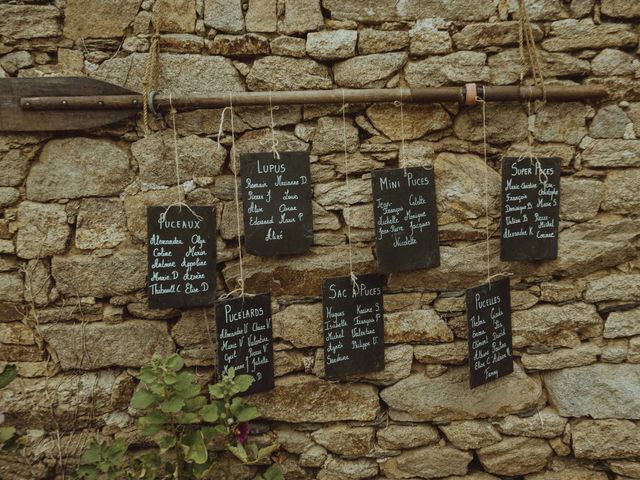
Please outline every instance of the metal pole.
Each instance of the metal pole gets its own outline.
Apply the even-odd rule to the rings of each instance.
[[[463,104],[475,104],[476,98],[469,98],[469,92],[476,91],[478,98],[488,101],[524,101],[545,99],[551,101],[577,101],[604,98],[608,96],[606,88],[598,86],[546,86],[544,91],[538,87],[504,86],[482,86],[471,84],[469,86],[451,87],[376,89],[353,90],[349,89],[291,91],[257,92],[235,92],[223,93],[206,96],[171,96],[154,93],[150,100],[156,110],[168,109],[170,105],[179,110],[217,108],[228,106],[232,100],[234,106],[314,104],[369,103],[381,103],[401,101],[408,103],[428,103],[455,102]],[[82,96],[48,96],[24,97],[20,99],[20,105],[25,110],[39,111],[48,110],[113,110],[142,108],[142,102],[147,101],[140,95],[114,95]]]

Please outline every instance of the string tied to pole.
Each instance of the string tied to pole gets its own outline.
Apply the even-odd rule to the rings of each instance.
[[[143,84],[143,94],[144,98],[143,107],[143,121],[144,127],[147,133],[151,130],[149,119],[149,112],[157,115],[153,103],[155,95],[159,92],[154,90],[157,88],[159,80],[160,52],[159,44],[160,34],[160,27],[161,21],[157,17],[154,21],[155,28],[151,40],[148,54],[145,61]]]
[[[279,106],[273,106],[272,101],[272,93],[273,92],[269,91],[269,103],[270,125],[270,136],[271,150],[273,154],[274,159],[280,160],[280,155],[277,148],[279,142],[275,137],[275,124],[273,112],[279,109]],[[260,141],[260,144],[264,146],[270,141],[266,138]]]

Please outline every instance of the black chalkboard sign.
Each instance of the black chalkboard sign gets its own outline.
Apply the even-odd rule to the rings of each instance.
[[[505,261],[531,261],[557,258],[560,193],[560,158],[523,159],[505,158],[502,169],[502,210],[501,233],[501,259]]]
[[[497,379],[513,372],[512,341],[510,291],[510,287],[508,277],[466,290],[466,299],[468,336],[470,376],[470,387],[474,388]]]
[[[358,276],[354,284],[350,277],[325,278],[323,285],[323,321],[325,376],[331,380],[351,375],[383,370],[384,366],[384,312],[382,291],[384,284],[384,278],[381,274]]]
[[[271,300],[270,293],[252,296],[247,296],[216,302],[216,328],[218,349],[218,376],[222,375],[231,367],[235,368],[237,374],[248,374],[254,377],[254,382],[246,394],[269,390],[274,386],[273,344],[272,335]]]
[[[433,168],[413,167],[404,169],[379,170],[372,172],[372,179],[377,258],[380,271],[386,273],[413,270],[438,266],[440,263],[435,186]]]
[[[162,206],[155,206],[147,208],[148,248],[148,281],[149,307],[155,309],[205,306],[212,305],[215,299],[216,263],[216,216],[214,207],[206,206],[187,207],[173,206],[169,208]]]
[[[272,152],[267,153],[247,154],[240,155],[243,192],[245,244],[248,253],[260,256],[268,256],[304,253],[313,245],[313,223],[312,216],[309,155],[305,152],[281,152],[278,160]]]

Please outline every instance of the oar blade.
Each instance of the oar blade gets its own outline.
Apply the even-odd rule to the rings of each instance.
[[[26,97],[61,96],[122,95],[130,95],[136,93],[122,87],[98,80],[82,77],[46,77],[42,78],[12,78],[0,79],[0,131],[17,132],[82,130],[94,128],[111,124],[134,115],[137,109],[115,110],[57,110],[35,111],[24,110],[20,105],[20,99]]]

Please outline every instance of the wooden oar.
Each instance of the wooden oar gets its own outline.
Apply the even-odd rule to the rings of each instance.
[[[260,92],[238,92],[214,94],[207,96],[175,96],[153,93],[146,99],[138,93],[101,81],[83,77],[58,77],[54,78],[19,79],[0,79],[0,131],[51,131],[87,129],[110,124],[135,114],[142,108],[144,102],[148,102],[151,111],[167,109],[171,106],[180,110],[225,107],[232,101],[235,106],[259,105],[367,103],[402,101],[408,103],[427,103],[456,102],[469,105],[475,104],[477,97],[488,101],[525,101],[545,98],[550,101],[577,101],[607,97],[607,91],[601,86],[547,86],[544,92],[538,87],[504,86],[483,86],[471,84],[465,86],[451,87],[376,89],[349,90],[345,89]]]

